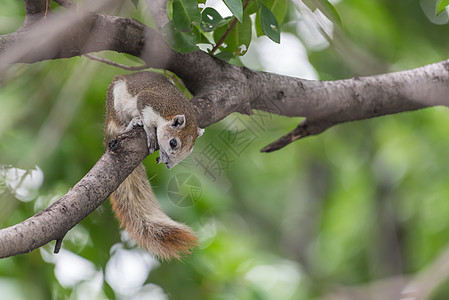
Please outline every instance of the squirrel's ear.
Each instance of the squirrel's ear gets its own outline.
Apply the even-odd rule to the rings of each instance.
[[[185,126],[185,115],[177,115],[172,119],[171,123],[171,127],[178,130],[184,128]]]
[[[202,136],[205,130],[206,129],[198,128],[198,132],[197,130],[198,134],[198,137]]]

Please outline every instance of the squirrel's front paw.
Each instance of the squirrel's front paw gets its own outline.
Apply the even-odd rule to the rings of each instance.
[[[125,131],[129,131],[133,129],[134,127],[138,126],[142,127],[143,125],[143,123],[141,119],[139,118],[141,117],[134,117],[130,122],[125,130]]]
[[[157,150],[159,149],[157,141],[155,138],[151,138],[151,137],[147,135],[147,139],[149,152],[151,154]]]
[[[156,132],[155,128],[150,128],[144,125],[145,133],[146,131],[148,150],[149,148],[149,153],[151,154],[157,150],[159,150],[159,147]]]

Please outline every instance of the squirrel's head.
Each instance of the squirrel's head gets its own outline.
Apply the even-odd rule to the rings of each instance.
[[[158,163],[163,162],[169,170],[180,162],[192,152],[195,140],[203,134],[204,130],[196,126],[195,120],[186,120],[185,115],[176,115],[164,125],[157,128],[157,136],[159,147],[160,156],[157,160]]]

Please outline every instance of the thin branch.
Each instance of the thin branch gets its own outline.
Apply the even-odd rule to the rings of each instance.
[[[120,68],[125,70],[134,71],[138,71],[146,69],[150,68],[149,67],[147,64],[139,66],[129,66],[114,62],[110,60],[103,58],[97,57],[93,55],[89,54],[84,54],[84,56],[92,60],[98,61],[106,64]]]
[[[233,17],[233,19],[230,24],[228,28],[210,52],[212,54],[214,54],[223,43],[236,24],[238,20],[236,17]],[[246,0],[244,4],[243,5],[243,12],[248,4],[249,0]]]
[[[274,142],[266,146],[259,151],[264,152],[272,152],[280,149],[295,141],[306,137],[310,135],[311,134],[307,131],[307,127],[304,123],[300,123],[294,130],[287,134],[283,136]]]
[[[59,253],[60,249],[61,249],[62,243],[64,237],[63,237],[56,239],[56,241],[54,251],[55,254]]]
[[[44,18],[46,18],[48,14],[50,5],[50,1],[52,0],[46,0],[46,5],[45,9]]]

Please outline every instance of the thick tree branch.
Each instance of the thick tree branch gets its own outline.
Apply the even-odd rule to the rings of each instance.
[[[336,81],[311,81],[288,78],[267,73],[258,73],[260,85],[260,96],[257,102],[251,107],[279,114],[289,116],[303,116],[307,118],[302,122],[290,133],[262,150],[268,152],[276,150],[291,142],[310,135],[318,134],[339,123],[366,119],[439,105],[449,106],[449,61],[444,61],[416,69],[367,77],[362,77]]]
[[[117,139],[110,143],[108,149],[87,175],[83,178],[65,195],[47,208],[28,219],[16,225],[0,230],[0,258],[29,252],[53,240],[62,240],[66,233],[100,205],[134,169],[148,154],[146,135],[142,127],[138,127],[122,135]]]
[[[226,63],[200,51],[180,54],[173,51],[158,32],[133,19],[90,13],[82,13],[82,9],[45,17],[45,1],[29,1],[25,5],[28,19],[20,29],[11,34],[0,36],[0,75],[9,65],[19,62],[31,63],[44,60],[73,57],[88,53],[109,50],[130,54],[141,58],[148,66],[172,71],[179,76],[194,96],[191,102],[194,107],[201,127],[205,127],[221,120],[233,112],[251,114],[253,109],[261,110],[280,115],[306,117],[296,129],[268,147],[264,151],[276,150],[299,138],[319,133],[336,124],[439,105],[449,106],[449,60],[412,70],[369,77],[355,78],[331,82],[313,81],[262,72],[258,72]],[[30,251],[54,239],[61,239],[67,231],[100,205],[146,155],[146,140],[142,129],[134,142],[127,135],[120,142],[122,152],[107,151],[93,168],[69,193],[45,210],[24,222],[0,231],[0,258]],[[153,3],[161,8],[164,1],[159,0]],[[164,22],[164,17],[156,20],[159,26]]]

